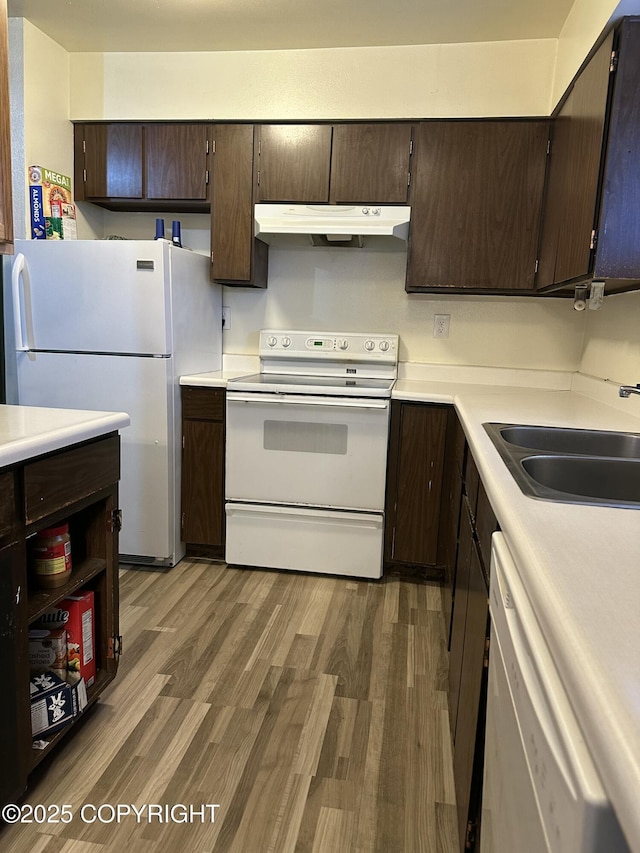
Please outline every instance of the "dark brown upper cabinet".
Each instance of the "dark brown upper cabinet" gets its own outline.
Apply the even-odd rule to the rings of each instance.
[[[356,123],[263,125],[258,128],[256,200],[261,202],[363,204],[407,204],[412,138],[412,125],[406,122]]]
[[[410,161],[412,142],[412,124],[393,121],[393,123],[372,123],[336,124],[333,128],[333,137],[330,188],[330,201],[338,204],[361,203],[371,204],[380,203],[403,205],[407,203],[409,185]]]
[[[412,217],[408,253],[406,288],[407,292],[534,292],[538,240],[547,155],[549,122],[537,120],[506,120],[439,120],[419,123],[415,132],[410,198]]]
[[[544,209],[539,271],[537,284],[539,289],[555,283],[586,277],[591,269],[594,219],[597,200],[610,73],[613,33],[605,41],[573,85],[553,123]]]
[[[145,126],[146,198],[151,199],[185,199],[203,201],[207,200],[208,184],[209,126],[200,124],[151,124]]]
[[[329,199],[329,187],[332,135],[332,125],[297,124],[260,125],[257,143],[258,149],[256,202],[289,202],[326,203]]]
[[[141,124],[117,123],[109,124],[87,124],[75,126],[75,198],[80,201],[106,198],[143,199],[143,129]]]
[[[606,281],[606,293],[640,288],[640,64],[640,17],[624,18],[617,30],[608,34],[574,82],[554,121],[542,234],[538,288],[544,290],[571,289],[574,284],[595,279]]]
[[[232,285],[267,287],[268,245],[254,237],[253,192],[254,127],[246,124],[220,124],[213,127],[211,207],[211,274],[212,280]]]
[[[195,123],[142,123],[109,122],[75,124],[75,198],[79,201],[91,201],[113,210],[206,212],[209,208],[208,191],[209,174],[208,170],[210,125]]]

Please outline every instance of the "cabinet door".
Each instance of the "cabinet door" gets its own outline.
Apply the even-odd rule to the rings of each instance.
[[[26,563],[24,542],[9,544],[0,550],[0,667],[3,674],[5,696],[0,706],[0,753],[3,763],[0,785],[0,799],[2,804],[15,801],[25,789],[27,777],[32,765],[29,689],[29,671],[27,629],[27,610]]]
[[[206,200],[208,191],[208,148],[209,126],[201,124],[147,124],[145,128],[146,199]]]
[[[553,124],[546,193],[544,206],[539,269],[537,283],[538,288],[579,277],[585,277],[589,271],[592,255],[592,231],[594,227],[610,72],[611,50],[613,34],[610,34],[576,81]]]
[[[331,201],[335,203],[396,204],[406,204],[408,192],[412,126],[404,123],[368,123],[364,124],[334,124],[331,166]]]
[[[329,201],[329,188],[332,130],[331,125],[284,125],[264,125],[260,126],[257,199],[263,202],[321,203]]]
[[[11,173],[10,105],[9,96],[8,62],[7,13],[6,0],[0,0],[0,254],[12,253],[13,249],[12,185]]]
[[[454,757],[454,776],[461,852],[465,850],[466,827],[469,816],[472,782],[482,687],[488,620],[488,595],[478,553],[474,543],[470,550],[466,621],[455,734]]]
[[[458,545],[460,510],[462,495],[462,475],[463,467],[461,459],[459,461],[460,447],[464,451],[464,433],[455,410],[452,407],[447,416],[447,428],[441,514],[438,537],[438,563],[444,567],[444,576],[441,591],[442,609],[447,637],[450,640],[450,632],[455,571]]]
[[[78,200],[97,198],[131,198],[140,199],[143,195],[143,172],[142,168],[143,140],[142,124],[110,123],[108,124],[85,124],[76,127],[76,134],[81,136],[84,171],[82,175],[83,183],[83,192],[78,193],[78,170],[76,170],[76,196]],[[81,145],[76,139],[76,156]]]
[[[471,121],[436,121],[420,123],[415,134],[411,189],[412,220],[408,253],[406,288],[408,292],[431,290],[522,291],[534,289],[539,226],[547,155],[548,122],[521,120]]]
[[[455,746],[456,731],[465,639],[471,558],[471,553],[473,546],[473,532],[466,500],[463,500],[460,512],[459,535],[459,544],[457,554],[451,630],[448,682],[448,705],[451,736]]]
[[[190,545],[219,546],[224,545],[224,414],[225,392],[219,389],[183,387],[182,392],[183,419],[182,496],[182,539]]]
[[[498,529],[497,520],[487,495],[482,481],[480,481],[478,493],[476,513],[476,527],[479,552],[485,571],[485,576],[488,580],[490,567],[492,534]]]
[[[385,541],[385,560],[433,566],[437,563],[438,536],[447,420],[447,407],[402,403],[392,405],[391,443],[387,494],[386,498],[387,514]]]
[[[212,279],[226,283],[249,284],[256,287],[267,287],[267,244],[254,238],[253,197],[253,169],[254,129],[252,125],[231,125],[221,124],[214,127],[213,141],[211,204],[211,217]]]
[[[640,18],[624,18],[621,25],[616,47],[618,58],[617,70],[613,76],[613,90],[610,106],[610,118],[600,214],[597,229],[597,246],[593,278],[621,279],[621,290],[630,287],[637,290],[640,277],[640,234],[638,206],[640,195],[640,139],[638,131],[640,121]]]

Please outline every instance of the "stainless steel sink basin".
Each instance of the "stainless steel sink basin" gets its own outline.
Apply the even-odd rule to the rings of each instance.
[[[561,493],[572,502],[593,503],[600,505],[611,504],[618,506],[640,506],[640,459],[601,458],[588,456],[537,455],[523,458],[520,463],[524,471],[539,486],[552,491]],[[538,489],[536,496],[550,498],[552,493],[545,494]]]
[[[539,426],[526,426],[514,425],[501,427],[499,431],[504,441],[521,448],[566,454],[578,454],[602,457],[619,457],[640,459],[640,435],[632,433]]]
[[[484,427],[510,472],[524,493],[535,498],[552,501],[632,508],[640,508],[640,435],[633,433],[494,423],[486,423]]]

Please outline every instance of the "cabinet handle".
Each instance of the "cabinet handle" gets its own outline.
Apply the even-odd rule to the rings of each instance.
[[[16,593],[16,604],[17,606],[20,602],[21,592],[21,585],[18,585]]]

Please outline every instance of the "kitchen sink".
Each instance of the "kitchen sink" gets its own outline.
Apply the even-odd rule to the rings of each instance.
[[[556,452],[566,454],[578,454],[602,457],[619,457],[640,459],[640,435],[632,433],[539,426],[526,426],[514,425],[499,427],[500,436],[507,442],[518,447],[547,452]]]
[[[640,435],[634,433],[492,423],[485,423],[484,427],[521,490],[530,497],[551,501],[631,508],[640,508]]]
[[[628,459],[597,457],[589,456],[537,455],[525,457],[521,461],[521,465],[527,475],[539,486],[568,496],[572,502],[604,504],[640,507],[640,459]],[[543,493],[538,489],[538,497],[555,498]]]

